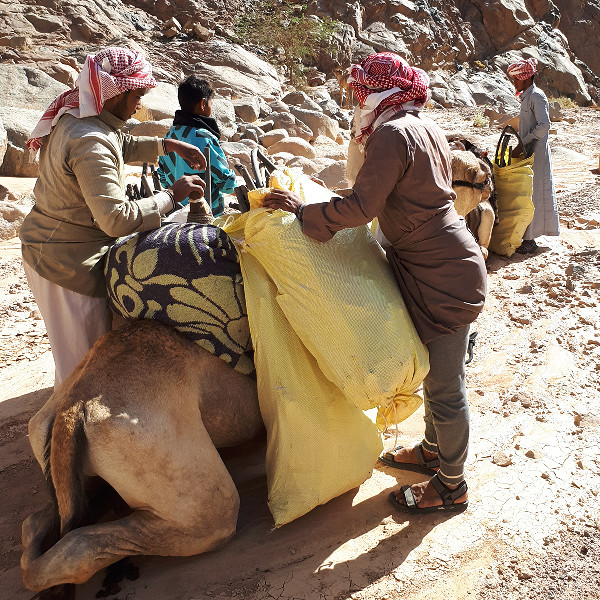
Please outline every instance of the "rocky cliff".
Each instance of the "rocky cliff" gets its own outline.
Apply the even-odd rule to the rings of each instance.
[[[122,45],[144,50],[153,64],[159,87],[144,98],[149,123],[137,128],[136,133],[165,131],[177,106],[176,83],[192,71],[209,80],[219,93],[214,110],[231,158],[244,162],[253,144],[287,146],[283,154],[290,154],[288,137],[295,139],[296,156],[311,160],[314,149],[298,150],[306,144],[321,148],[316,157],[330,162],[305,167],[315,173],[343,158],[326,140],[345,147],[350,117],[337,106],[342,96],[334,73],[372,53],[391,49],[430,73],[434,106],[485,106],[505,112],[518,111],[513,88],[505,74],[506,66],[520,56],[533,56],[539,60],[537,81],[549,96],[568,96],[583,105],[598,101],[600,89],[600,0],[504,0],[498,3],[481,0],[371,0],[367,1],[313,0],[297,7],[313,19],[332,18],[338,23],[332,41],[338,51],[320,55],[314,62],[306,95],[294,96],[268,59],[274,50],[247,45],[248,40],[236,38],[235,21],[255,4],[247,0],[73,0],[0,0],[0,18],[4,26],[0,35],[0,158],[0,175],[37,175],[37,164],[29,162],[24,143],[42,111],[57,94],[73,86],[86,55],[108,45]]]
[[[566,95],[583,104],[598,100],[600,84],[600,0],[503,0],[497,3],[478,0],[377,0],[346,2],[339,0],[312,0],[308,5],[308,14],[318,17],[330,16],[341,24],[335,39],[339,49],[336,62],[329,55],[321,57],[317,66],[329,77],[336,66],[346,66],[374,51],[394,50],[432,74],[435,100],[444,106],[509,103],[512,91],[504,74],[505,67],[519,55],[535,56],[539,61],[539,83],[551,95]],[[184,73],[197,69],[218,83],[221,68],[246,70],[247,56],[229,43],[235,40],[232,25],[250,4],[248,0],[41,0],[19,0],[15,2],[0,1],[0,17],[4,26],[0,35],[0,62],[35,66],[62,83],[72,85],[83,56],[101,46],[119,43],[143,47],[159,68],[158,75],[162,80],[175,81]],[[182,26],[188,22],[187,33],[168,26],[174,16]],[[207,48],[198,44],[212,38],[222,41]],[[269,79],[274,74],[266,67],[264,73]],[[273,93],[277,90],[267,84],[265,89]]]

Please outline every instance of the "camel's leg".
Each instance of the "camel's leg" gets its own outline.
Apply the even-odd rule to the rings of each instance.
[[[481,212],[480,217],[480,224],[478,230],[478,239],[481,246],[487,250],[491,241],[491,237],[495,218],[494,212],[489,203],[480,203]]]
[[[131,554],[186,556],[216,548],[235,532],[239,503],[238,493],[203,424],[197,402],[197,391],[186,387],[174,389],[160,372],[156,376],[148,374],[147,386],[129,386],[120,389],[119,397],[113,397],[109,409],[99,396],[86,401],[85,431],[88,445],[86,472],[103,478],[134,511],[131,515],[119,520],[73,530],[41,556],[36,556],[34,544],[23,554],[24,581],[29,588],[36,591],[64,583],[82,583],[99,570]]]
[[[177,540],[177,550],[180,555],[193,555],[210,549],[200,542],[197,532],[176,524],[168,522],[147,511],[139,510],[120,520],[75,529],[65,536],[47,552],[32,562],[24,574],[24,584],[34,592],[65,583],[82,584],[100,570],[127,556],[149,554],[169,556],[174,555],[172,541]]]

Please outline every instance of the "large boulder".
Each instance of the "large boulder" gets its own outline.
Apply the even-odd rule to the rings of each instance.
[[[333,159],[337,161],[342,160],[346,160],[347,154],[347,150],[343,145],[339,144],[328,137],[322,136],[318,136],[313,143],[313,146],[318,157],[324,157]]]
[[[265,133],[259,137],[259,140],[262,145],[268,148],[275,143],[285,138],[289,137],[288,132],[284,129],[274,129]]]
[[[275,68],[255,55],[238,45],[232,44],[220,39],[214,38],[206,42],[197,42],[186,44],[185,49],[180,50],[178,57],[182,64],[188,64],[193,65],[194,74],[209,81],[217,92],[221,88],[228,88],[234,90],[239,97],[256,95],[265,98],[279,98],[282,94],[281,81]]]
[[[319,104],[310,98],[305,92],[297,90],[298,91],[289,92],[280,100],[289,106],[294,106],[309,110],[313,110],[317,111],[321,110]]]
[[[213,100],[212,107],[212,117],[215,118],[218,124],[221,134],[223,140],[227,140],[233,136],[237,130],[235,109],[233,104],[231,101],[224,98],[217,97]]]
[[[0,119],[3,123],[7,133],[7,149],[0,170],[0,175],[20,177],[38,177],[38,160],[30,161],[30,153],[26,145],[32,131],[37,124],[42,115],[43,111],[20,108],[6,108],[0,107]]]
[[[290,111],[296,119],[302,122],[309,127],[312,132],[313,137],[310,141],[314,140],[319,136],[325,136],[335,140],[339,132],[339,126],[336,121],[319,110],[309,110],[294,106],[290,106]]]
[[[129,134],[136,136],[149,136],[164,137],[171,127],[172,125],[172,119],[165,119],[158,121],[151,121],[153,120],[139,122],[129,128]]]
[[[301,168],[304,174],[308,175],[312,175],[318,172],[320,169],[313,161],[305,157],[301,156],[296,156],[287,162],[287,166],[292,167],[297,167]]]
[[[570,48],[575,54],[595,75],[600,77],[600,37],[598,33],[600,29],[600,10],[597,2],[593,2],[566,0],[554,0],[557,7],[560,11],[560,21],[559,28],[566,35]]]
[[[308,142],[301,138],[295,137],[291,137],[278,141],[269,148],[269,154],[274,154],[282,152],[286,152],[296,156],[302,156],[311,159],[316,158],[316,153],[313,147]]]
[[[7,132],[5,128],[1,119],[0,120],[0,169],[3,162],[4,157],[6,153],[8,143],[8,139]]]
[[[290,112],[278,112],[272,114],[270,118],[272,119],[274,129],[285,129],[291,137],[299,137],[307,141],[314,139],[314,135],[311,128],[309,127],[301,121],[297,120]]]
[[[163,82],[158,82],[157,86],[149,90],[142,98],[142,105],[148,112],[152,120],[159,121],[165,119],[173,119],[176,110],[180,109],[177,93],[177,86]]]
[[[159,121],[166,119],[172,120],[176,112],[180,107],[177,95],[177,87],[172,84],[164,82],[159,82],[157,86],[144,95],[142,99],[142,105],[148,112],[152,120]],[[212,104],[212,117],[215,118],[219,126],[223,139],[228,139],[234,134],[237,129],[235,122],[235,110],[233,105],[230,101],[220,97],[215,97]]]
[[[30,209],[12,202],[0,200],[0,241],[10,239],[17,236],[21,225],[25,217]]]
[[[219,143],[232,169],[237,164],[241,164],[249,169],[251,164],[250,154],[251,156],[251,147],[244,143],[240,142],[226,142],[228,141]]]
[[[12,107],[45,110],[56,97],[69,89],[67,85],[60,83],[39,69],[19,65],[5,64],[0,64],[0,108]]]
[[[322,180],[328,189],[332,190],[348,188],[348,183],[346,177],[346,160],[340,160],[326,167],[317,173],[316,177]]]
[[[247,123],[253,123],[259,119],[261,112],[261,108],[260,99],[255,96],[248,96],[241,99],[233,101],[235,113],[241,120]]]

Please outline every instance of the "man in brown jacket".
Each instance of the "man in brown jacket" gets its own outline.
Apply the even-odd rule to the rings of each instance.
[[[411,512],[458,511],[467,508],[467,485],[464,479],[464,465],[467,455],[469,435],[469,419],[464,366],[470,325],[483,308],[486,290],[486,267],[479,247],[454,208],[451,169],[451,155],[445,136],[434,123],[422,117],[418,111],[429,99],[429,79],[424,72],[409,65],[394,53],[381,53],[370,56],[351,69],[350,83],[360,103],[356,141],[364,146],[364,163],[357,175],[352,194],[323,203],[304,205],[296,193],[275,190],[265,199],[264,206],[294,212],[307,235],[325,243],[340,229],[364,225],[377,216],[382,231],[390,244],[387,253],[408,310],[419,334],[429,351],[430,371],[424,381],[425,437],[413,448],[397,448],[381,457],[382,462],[397,468],[420,471],[431,477],[427,480],[392,493],[390,499],[397,508]]]
[[[157,162],[157,156],[175,151],[197,169],[204,168],[204,157],[196,147],[176,140],[165,140],[154,137],[134,137],[121,132],[125,123],[141,105],[141,98],[148,89],[156,86],[149,63],[137,52],[119,48],[108,48],[88,58],[80,75],[77,87],[61,95],[51,104],[34,130],[28,144],[31,151],[40,150],[39,176],[34,190],[35,205],[20,229],[25,272],[46,325],[55,363],[55,388],[66,378],[100,336],[110,330],[110,315],[107,304],[103,268],[103,258],[115,239],[129,234],[158,228],[164,215],[172,210],[175,202],[193,194],[202,195],[205,183],[197,176],[182,177],[168,190],[148,198],[131,201],[125,195],[124,163],[138,161]]]

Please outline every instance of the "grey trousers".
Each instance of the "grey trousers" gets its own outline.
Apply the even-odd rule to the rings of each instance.
[[[464,464],[467,458],[469,438],[470,422],[465,381],[465,361],[470,326],[468,324],[456,332],[435,339],[427,344],[429,352],[430,370],[423,383],[425,417],[425,435],[422,444],[425,450],[439,455],[440,463],[438,477],[443,483],[453,485],[461,482],[464,478]]]

